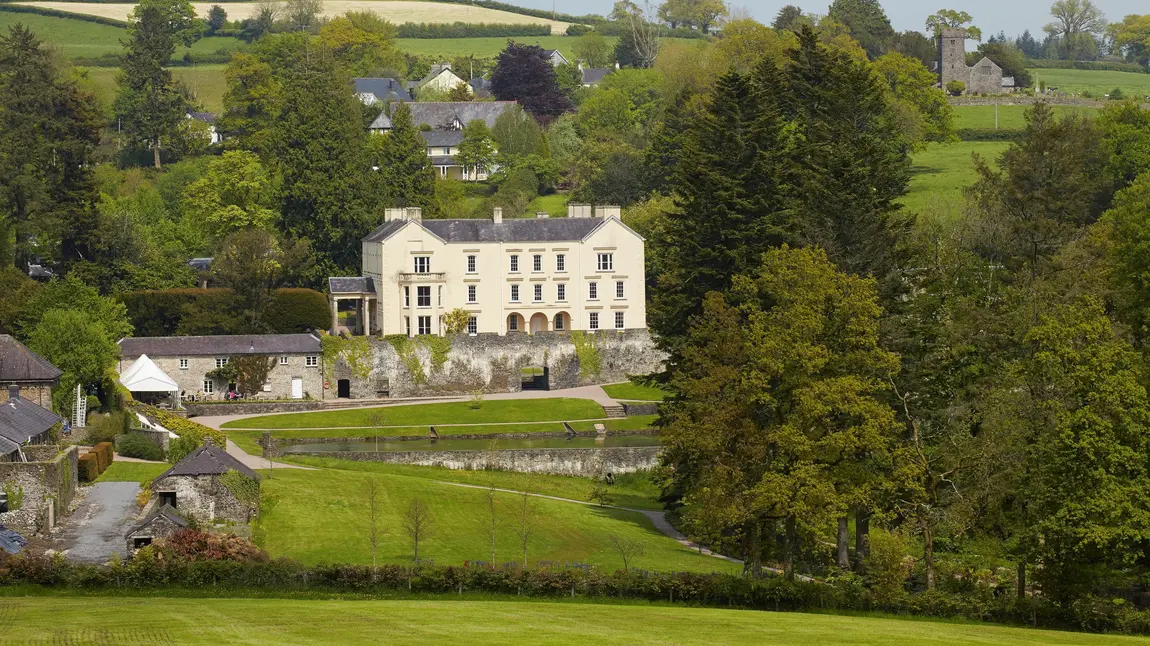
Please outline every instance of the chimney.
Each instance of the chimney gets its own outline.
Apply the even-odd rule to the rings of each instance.
[[[401,208],[387,208],[384,212],[384,221],[387,222],[406,219],[405,209]]]
[[[537,212],[536,213],[536,218],[539,219],[545,219],[549,218],[549,212],[539,211]]]
[[[406,219],[416,222],[422,222],[422,211],[421,207],[408,207],[405,211]]]
[[[13,384],[8,386],[8,398],[10,401],[15,400],[19,398],[20,390],[20,386]]]
[[[616,70],[619,70],[620,68],[620,63],[617,61],[616,61],[614,66]]]
[[[595,217],[606,219],[613,217],[617,219],[621,219],[621,208],[617,206],[597,206],[595,209]]]
[[[503,211],[501,207],[495,207],[493,210],[493,222],[496,224],[501,224],[503,219]]]
[[[579,71],[583,71],[583,64],[582,60],[578,60],[580,61],[577,61],[577,68]]]
[[[568,204],[568,218],[590,218],[592,214],[591,211],[592,209],[591,205],[571,203],[572,204]]]

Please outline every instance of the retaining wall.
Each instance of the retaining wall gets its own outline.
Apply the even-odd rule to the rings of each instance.
[[[334,457],[347,460],[443,467],[456,470],[495,470],[570,476],[595,477],[605,473],[619,474],[655,468],[661,447],[614,447],[609,448],[567,449],[520,449],[493,451],[334,452],[293,453],[294,456]]]
[[[79,453],[78,447],[72,446],[62,450],[55,446],[24,447],[28,458],[42,460],[22,463],[0,463],[0,489],[6,485],[13,490],[23,489],[21,509],[0,514],[0,524],[27,536],[45,529],[48,517],[48,507],[52,506],[56,523],[66,513],[78,487],[77,464]]]
[[[317,410],[323,408],[323,402],[318,400],[309,400],[305,401],[277,402],[223,403],[217,404],[195,403],[184,403],[183,405],[189,417],[223,415],[260,415],[285,412],[303,412]]]

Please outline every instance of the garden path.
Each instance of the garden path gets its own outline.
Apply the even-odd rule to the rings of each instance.
[[[106,562],[114,555],[123,558],[127,556],[125,533],[134,524],[139,510],[135,499],[141,488],[138,482],[98,482],[87,488],[86,497],[71,515],[59,536],[60,549],[68,560],[84,563],[100,564]]]

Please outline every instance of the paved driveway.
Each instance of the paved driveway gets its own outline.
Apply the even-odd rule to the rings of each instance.
[[[107,482],[91,485],[86,498],[71,516],[61,536],[61,549],[69,560],[86,563],[105,563],[112,555],[127,556],[126,544],[124,535],[134,522],[139,510],[135,499],[140,489],[139,484],[134,482]]]

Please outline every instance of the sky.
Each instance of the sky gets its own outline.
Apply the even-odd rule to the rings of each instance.
[[[966,11],[973,16],[975,25],[981,28],[985,37],[1003,30],[1012,37],[1028,29],[1039,38],[1043,25],[1050,21],[1049,10],[1052,0],[933,0],[884,0],[883,5],[896,31],[924,30],[925,17],[941,8]],[[769,23],[785,4],[795,4],[807,12],[825,14],[831,0],[729,0],[732,7],[746,7],[759,22]],[[510,3],[541,9],[552,9],[552,3],[557,11],[577,15],[592,13],[607,14],[614,4],[614,0],[503,0]],[[1150,13],[1150,4],[1145,0],[1093,0],[1110,21],[1119,22],[1125,15]],[[657,0],[652,0],[652,4],[658,4]]]

